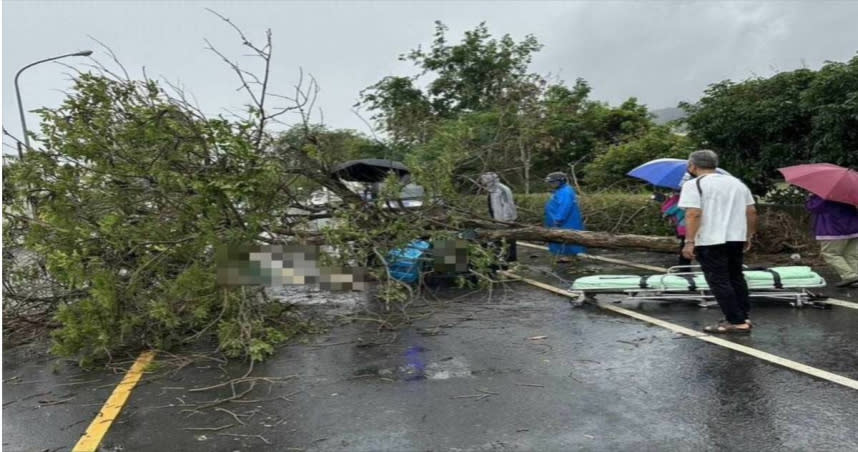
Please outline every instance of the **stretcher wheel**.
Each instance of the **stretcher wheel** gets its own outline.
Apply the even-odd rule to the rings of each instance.
[[[569,303],[574,307],[580,307],[587,303],[594,303],[596,299],[592,296],[587,294],[580,293],[573,298],[569,298]]]
[[[808,299],[811,301],[823,301],[828,299],[829,297],[825,295],[810,291],[807,291]]]

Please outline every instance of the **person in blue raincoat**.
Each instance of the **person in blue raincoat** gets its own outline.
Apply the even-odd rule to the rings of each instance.
[[[553,195],[545,207],[545,217],[544,226],[550,228],[558,228],[576,230],[585,230],[575,191],[568,185],[566,175],[561,172],[552,172],[544,179],[553,192]],[[556,256],[566,256],[575,255],[586,252],[585,248],[579,245],[558,243],[549,243],[549,251]],[[562,257],[557,261],[568,262],[568,258]]]

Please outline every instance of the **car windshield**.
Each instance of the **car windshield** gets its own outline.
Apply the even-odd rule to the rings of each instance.
[[[425,195],[425,191],[423,187],[419,185],[415,184],[407,184],[402,190],[400,194],[400,198],[406,200],[422,199]]]

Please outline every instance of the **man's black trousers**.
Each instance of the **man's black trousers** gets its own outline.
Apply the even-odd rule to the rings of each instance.
[[[743,274],[743,251],[745,242],[728,242],[724,244],[707,246],[696,246],[695,252],[710,290],[718,303],[728,322],[732,324],[742,324],[746,321],[750,308],[748,286]]]

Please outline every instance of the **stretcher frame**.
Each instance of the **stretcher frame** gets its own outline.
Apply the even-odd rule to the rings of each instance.
[[[709,308],[718,305],[714,297],[708,289],[659,289],[639,288],[637,289],[571,289],[570,291],[573,295],[577,295],[576,303],[592,302],[596,301],[595,297],[600,294],[626,294],[625,298],[613,302],[618,303],[633,301],[684,302],[696,302],[700,308]],[[820,284],[800,287],[763,289],[749,287],[749,298],[771,299],[788,301],[790,306],[801,308],[807,306],[822,308],[831,308],[827,304],[817,302],[826,298],[810,289],[826,287],[824,278]],[[697,276],[701,274],[699,265],[687,265],[683,266],[674,266],[667,269],[662,278],[669,276]]]

